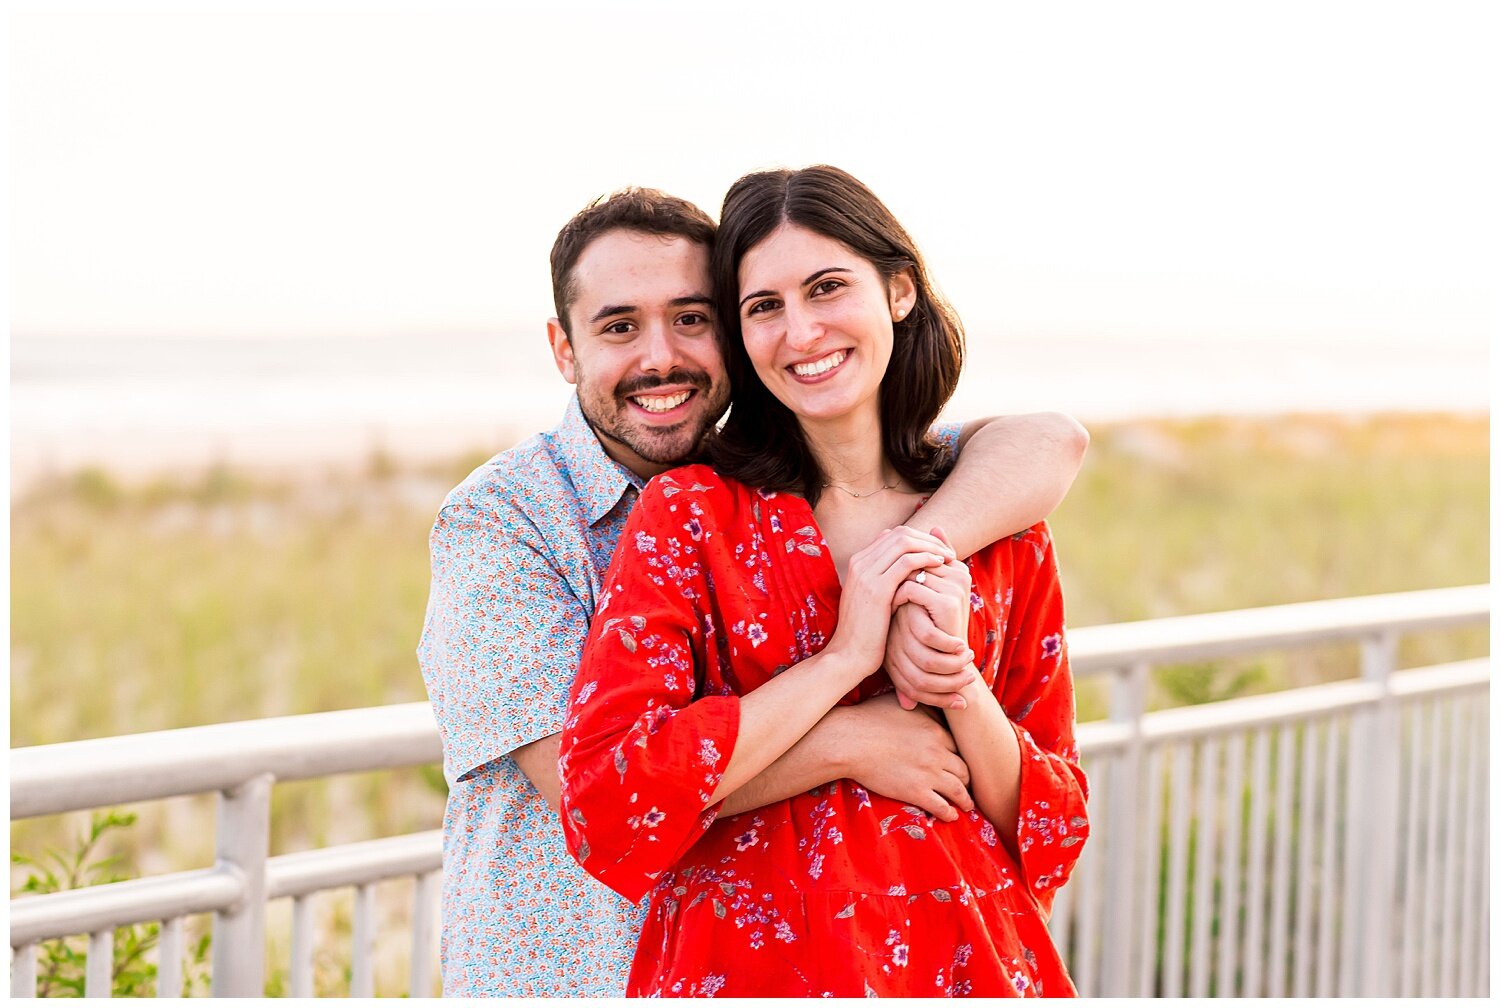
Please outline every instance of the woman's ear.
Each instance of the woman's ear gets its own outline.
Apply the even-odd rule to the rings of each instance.
[[[887,283],[888,294],[893,321],[900,322],[911,312],[916,300],[916,286],[912,267],[908,267],[893,275]]]

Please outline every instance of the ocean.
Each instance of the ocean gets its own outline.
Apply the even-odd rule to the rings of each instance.
[[[220,462],[258,467],[364,463],[376,449],[404,458],[438,459],[506,447],[520,437],[557,422],[571,389],[556,372],[539,326],[536,334],[421,333],[373,338],[16,337],[12,343],[11,418],[13,492],[36,477],[96,465],[129,476]],[[1417,412],[1488,412],[1490,399],[1488,347],[1447,341],[1421,347],[1370,342],[1221,339],[1122,340],[1072,336],[1023,336],[980,340],[971,334],[965,375],[945,415],[959,419],[998,413],[1063,410],[1087,423],[1151,417],[1235,414]]]

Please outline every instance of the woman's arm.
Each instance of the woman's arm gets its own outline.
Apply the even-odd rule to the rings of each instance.
[[[1050,531],[1041,523],[996,549],[977,556],[974,563],[996,564],[995,576],[985,580],[1012,593],[1006,613],[1002,598],[976,600],[966,572],[951,564],[924,579],[925,585],[904,584],[896,597],[924,606],[945,631],[967,630],[970,613],[987,606],[992,614],[971,640],[989,628],[1001,629],[1005,637],[984,650],[979,660],[993,675],[997,690],[985,689],[982,678],[965,688],[966,707],[947,711],[947,723],[971,772],[971,787],[977,806],[996,827],[1044,910],[1051,905],[1051,891],[1067,879],[1087,837],[1087,783],[1081,769],[1074,734],[1074,696],[1066,649],[1062,600]],[[1012,559],[1006,570],[997,567],[1001,556]]]

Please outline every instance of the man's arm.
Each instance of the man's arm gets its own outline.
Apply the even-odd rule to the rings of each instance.
[[[929,500],[906,524],[926,533],[940,527],[960,557],[967,557],[987,545],[1039,523],[1061,502],[1079,470],[1089,441],[1087,431],[1070,416],[1060,413],[1038,413],[974,421],[965,425],[958,439],[959,456],[953,470]],[[974,658],[966,643],[939,630],[922,609],[908,604],[897,609],[888,638],[885,668],[895,684],[903,707],[913,707],[918,702],[943,708],[964,709],[966,702],[958,692],[974,679],[968,665]]]
[[[906,524],[925,533],[941,526],[961,558],[1043,520],[1061,503],[1079,471],[1089,440],[1088,432],[1068,414],[1049,412],[989,418],[965,424],[957,440],[958,460],[943,484]]]

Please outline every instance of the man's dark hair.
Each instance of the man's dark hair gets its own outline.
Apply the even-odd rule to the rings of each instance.
[[[709,248],[714,240],[715,226],[711,218],[692,203],[651,188],[630,187],[596,199],[571,219],[557,235],[550,257],[555,310],[565,333],[571,336],[568,313],[577,296],[573,270],[587,246],[598,237],[615,230],[626,230],[664,236],[680,237]]]
[[[872,264],[886,282],[904,270],[910,270],[917,290],[914,307],[894,328],[892,355],[878,394],[884,453],[898,473],[919,491],[936,489],[953,465],[952,454],[930,436],[930,427],[957,385],[964,355],[964,333],[958,316],[932,284],[915,243],[880,200],[858,180],[840,169],[822,165],[794,171],[783,169],[746,174],[726,193],[711,261],[719,340],[731,385],[731,411],[723,429],[706,447],[719,472],[752,486],[798,492],[815,505],[826,478],[806,442],[796,418],[761,382],[745,350],[740,325],[738,268],[745,255],[783,223],[791,223],[845,245]]]

